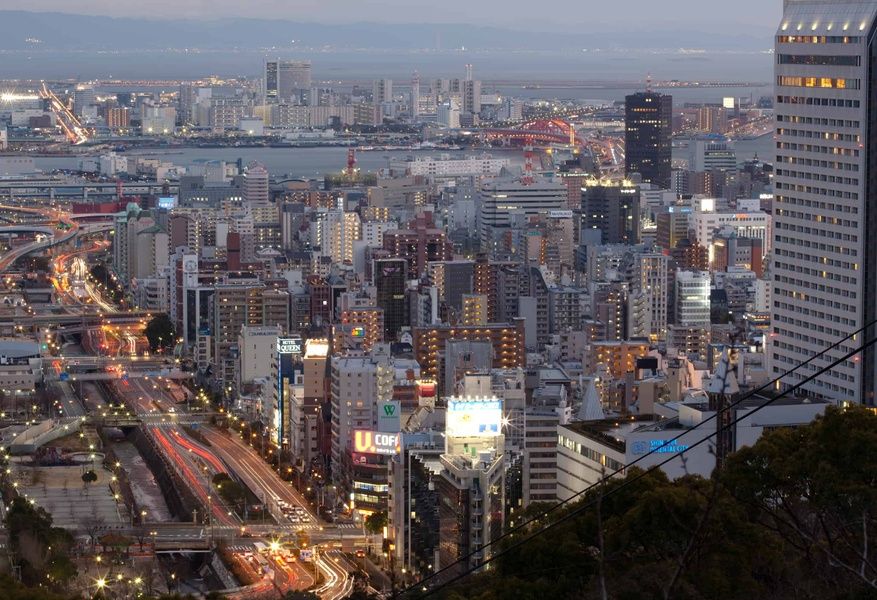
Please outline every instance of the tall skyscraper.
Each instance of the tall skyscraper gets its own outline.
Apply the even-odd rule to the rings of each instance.
[[[296,96],[303,90],[310,90],[312,82],[311,75],[311,63],[307,61],[274,60],[266,62],[265,73],[265,92],[266,100],[270,102],[287,101]]]
[[[391,102],[393,99],[393,82],[389,79],[378,79],[373,81],[373,102],[375,105],[379,105],[385,102]]]
[[[411,82],[410,107],[409,111],[412,119],[416,119],[419,115],[420,89],[420,77],[418,72],[414,71]]]
[[[669,189],[671,182],[672,122],[672,96],[646,91],[626,96],[625,121],[625,170],[626,174],[639,173],[643,181],[657,185],[664,189]]]
[[[247,168],[244,174],[243,181],[243,194],[244,200],[250,208],[269,206],[269,174],[263,165],[257,162],[252,162]]]
[[[877,317],[877,238],[877,209],[869,199],[877,193],[877,181],[867,158],[877,152],[877,136],[867,133],[877,117],[877,102],[872,75],[877,3],[863,0],[834,1],[786,0],[775,43],[775,134],[776,144],[774,218],[773,304],[770,358],[775,376],[789,370]],[[804,389],[815,396],[874,404],[877,353],[872,349],[804,384]],[[847,341],[808,368],[783,378],[783,386],[790,387],[875,334],[873,326],[863,335]]]
[[[384,330],[385,338],[389,340],[395,340],[401,328],[409,324],[408,306],[405,296],[405,292],[408,275],[408,261],[403,258],[392,258],[374,260],[373,277],[377,295],[376,302],[378,307],[384,309]]]

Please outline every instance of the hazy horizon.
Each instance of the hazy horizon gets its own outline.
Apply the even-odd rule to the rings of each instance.
[[[586,7],[577,0],[554,0],[550,11],[536,10],[531,3],[484,0],[474,3],[463,0],[445,0],[440,3],[411,0],[371,0],[365,3],[354,0],[252,0],[246,3],[229,0],[152,0],[147,3],[128,0],[77,0],[75,10],[66,0],[2,0],[0,10],[18,10],[37,13],[54,12],[74,15],[133,18],[165,21],[192,19],[207,21],[226,18],[256,18],[287,20],[331,25],[361,23],[391,24],[463,24],[511,28],[516,30],[577,32],[583,28],[598,28],[613,31],[647,30],[656,31],[676,31],[695,28],[705,31],[724,32],[736,28],[772,29],[782,14],[782,1],[775,0],[766,4],[757,0],[739,0],[732,5],[719,5],[724,9],[719,15],[699,0],[669,0],[662,3],[632,0],[610,3],[593,3]]]

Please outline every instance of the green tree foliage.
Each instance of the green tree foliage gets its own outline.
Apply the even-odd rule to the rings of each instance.
[[[0,596],[5,600],[71,600],[78,597],[77,595],[56,593],[44,587],[39,588],[29,587],[15,580],[7,574],[0,574]]]
[[[159,349],[168,349],[173,347],[176,342],[176,335],[173,324],[169,317],[165,314],[158,314],[151,319],[147,324],[145,328],[144,333],[150,345],[150,348],[153,352]]]
[[[723,471],[710,479],[689,475],[671,482],[659,470],[648,474],[630,468],[625,489],[611,493],[627,480],[618,478],[586,494],[581,501],[543,518],[524,532],[505,538],[497,550],[506,552],[485,571],[442,590],[438,597],[479,600],[541,598],[679,599],[718,598],[728,600],[760,598],[808,600],[824,599],[853,600],[877,597],[877,576],[875,556],[877,484],[877,414],[858,407],[844,411],[832,409],[808,426],[767,432],[756,445],[730,456]],[[566,516],[570,518],[521,545],[516,545],[537,530]],[[591,505],[573,516],[572,511]]]
[[[98,478],[96,474],[93,470],[89,470],[82,474],[81,478],[84,483],[88,484],[96,482]]]
[[[367,531],[373,534],[379,534],[383,532],[383,528],[388,525],[388,515],[386,511],[382,511],[374,513],[366,517],[364,525]]]
[[[24,499],[19,497],[13,500],[7,512],[5,522],[8,529],[11,548],[22,567],[22,582],[27,583],[44,583],[48,581],[51,586],[62,589],[78,572],[69,557],[69,551],[73,543],[71,534],[62,528],[53,527],[52,516],[41,507],[34,506]]]

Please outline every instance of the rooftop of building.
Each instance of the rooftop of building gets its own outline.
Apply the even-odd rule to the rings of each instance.
[[[620,416],[599,421],[577,421],[566,424],[561,427],[588,438],[602,443],[619,452],[625,452],[625,439],[628,434],[645,426],[656,423],[656,417],[652,415],[632,415],[624,417]],[[669,422],[674,419],[664,419]]]

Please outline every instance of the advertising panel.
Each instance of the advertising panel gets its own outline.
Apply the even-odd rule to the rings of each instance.
[[[461,437],[480,436],[495,436],[501,434],[502,414],[502,401],[497,399],[448,399],[446,422],[446,431],[448,435]]]
[[[377,423],[379,432],[388,433],[398,433],[401,429],[401,401],[377,401],[377,408],[378,414]]]
[[[353,448],[354,452],[362,454],[394,455],[399,453],[401,444],[401,435],[398,433],[387,433],[363,430],[354,430]]]
[[[289,338],[278,338],[276,349],[278,354],[301,354],[302,350],[302,341],[300,337],[293,337]]]

